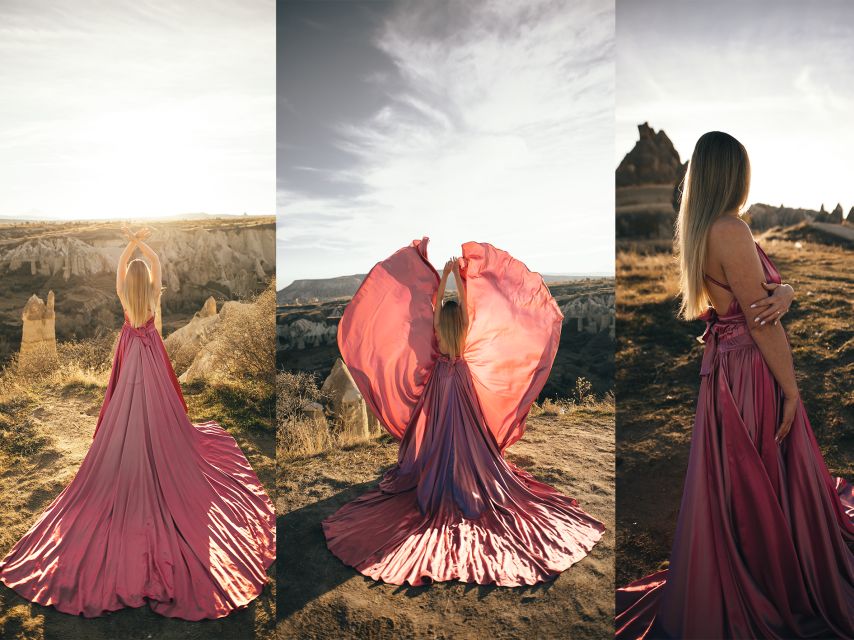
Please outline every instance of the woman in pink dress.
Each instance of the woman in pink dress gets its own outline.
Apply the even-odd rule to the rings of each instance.
[[[790,347],[779,319],[791,301],[791,293],[768,296],[766,289],[780,290],[781,276],[738,215],[747,200],[750,171],[745,147],[726,133],[710,132],[700,138],[691,158],[677,228],[681,270],[682,317],[706,319],[700,389],[685,485],[668,569],[646,577],[617,591],[617,638],[854,638],[854,497],[850,486],[827,471],[798,392]]]
[[[605,526],[581,510],[576,502],[506,461],[502,453],[523,435],[528,412],[546,381],[558,347],[562,314],[541,278],[504,252],[484,243],[466,243],[461,258],[447,262],[441,279],[426,258],[427,238],[400,250],[373,268],[347,307],[339,326],[338,341],[341,353],[368,406],[400,444],[397,464],[384,475],[379,487],[344,506],[322,523],[329,548],[340,560],[374,579],[401,586],[451,580],[507,586],[528,585],[552,579],[585,556],[600,538]],[[443,300],[447,278],[453,272],[460,300]]]
[[[157,255],[144,241],[150,233],[144,229],[133,236],[126,230],[129,242],[118,263],[116,290],[125,312],[125,322],[118,341],[109,382],[91,446],[74,479],[52,503],[0,563],[0,580],[26,599],[68,613],[92,618],[125,607],[149,606],[158,614],[190,620],[223,617],[257,597],[267,581],[266,570],[275,559],[275,519],[272,504],[234,439],[214,421],[195,425],[189,420],[181,390],[153,321],[161,290],[161,268]],[[137,247],[152,266],[140,260],[129,261]]]

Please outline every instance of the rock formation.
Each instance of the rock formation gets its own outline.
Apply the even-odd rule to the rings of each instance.
[[[597,294],[599,295],[579,296],[565,303],[561,311],[564,315],[564,330],[583,332],[594,334],[606,330],[613,339],[615,335],[615,298],[613,294],[607,295]]]
[[[779,207],[761,203],[752,204],[747,212],[752,228],[757,231],[779,226],[789,226],[816,219],[820,212],[814,210],[799,208],[786,207],[781,204]]]
[[[224,321],[232,314],[252,304],[235,301],[228,301],[223,304],[219,312],[217,312],[217,303],[213,297],[209,297],[187,325],[174,331],[164,340],[164,344],[181,382],[190,382],[211,377],[217,369],[215,342]]]
[[[681,186],[688,164],[682,163],[671,141],[663,130],[656,132],[646,122],[638,126],[639,138],[634,147],[621,161],[615,175],[616,233],[617,239],[650,240],[673,238],[675,220],[681,198]]]
[[[277,292],[277,305],[298,304],[304,304],[314,302],[323,302],[345,297],[349,298],[353,296],[367,274],[356,274],[356,275],[322,279],[309,279],[297,280]]]
[[[638,125],[639,139],[633,148],[621,161],[616,172],[616,187],[649,184],[662,184],[673,185],[684,169],[678,153],[663,129],[657,132],[646,123]]]
[[[844,216],[842,205],[839,202],[834,209],[829,215],[828,222],[837,224],[841,224]]]
[[[848,213],[846,218],[846,222],[854,224],[854,206],[852,206]]]
[[[356,439],[366,439],[372,435],[368,416],[369,412],[365,402],[343,360],[338,358],[335,363],[330,374],[323,383],[321,393],[330,398],[332,412],[344,435],[349,438]]]
[[[53,290],[48,293],[46,304],[35,294],[30,297],[23,310],[22,317],[23,324],[19,362],[24,366],[38,362],[44,363],[57,360],[57,350],[55,330],[55,298]]]

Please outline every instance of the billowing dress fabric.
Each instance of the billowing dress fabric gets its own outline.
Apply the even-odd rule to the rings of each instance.
[[[123,325],[93,442],[74,479],[0,563],[0,579],[26,599],[72,614],[94,617],[125,607],[138,607],[148,603],[157,614],[191,620],[223,617],[257,597],[267,580],[266,570],[275,559],[275,518],[272,503],[234,439],[215,422],[192,424],[187,415],[185,401],[152,318],[141,328]]]
[[[791,431],[779,447],[773,439],[780,423],[782,400],[780,389],[752,338],[743,311],[734,299],[724,316],[708,312],[701,384],[684,491],[668,569],[643,578],[617,591],[617,638],[854,638],[854,496],[851,485],[829,475],[802,404],[798,406]],[[757,249],[768,281],[780,283],[780,274],[758,245]]]
[[[550,580],[586,555],[601,536],[604,526],[581,510],[576,502],[504,460],[503,451],[522,436],[528,411],[545,383],[557,350],[562,316],[541,277],[504,252],[486,244],[464,244],[461,273],[466,283],[470,323],[463,358],[451,359],[438,353],[432,321],[439,277],[426,258],[427,238],[417,241],[375,266],[347,307],[339,327],[338,342],[344,360],[371,410],[400,442],[398,464],[386,473],[378,488],[345,505],[322,523],[329,548],[339,559],[371,578],[389,583],[417,585],[446,580],[515,586]]]

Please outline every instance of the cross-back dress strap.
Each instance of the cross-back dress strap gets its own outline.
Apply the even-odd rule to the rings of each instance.
[[[704,273],[704,278],[716,285],[728,291],[732,291],[731,287],[727,284],[721,282],[714,278],[708,274]]]

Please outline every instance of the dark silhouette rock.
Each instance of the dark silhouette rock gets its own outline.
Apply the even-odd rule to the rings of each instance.
[[[841,224],[844,215],[842,206],[838,203],[828,217],[828,222],[837,224]]]
[[[652,184],[664,184],[673,185],[679,177],[679,173],[683,166],[678,153],[669,138],[663,130],[656,131],[646,123],[638,125],[639,138],[634,147],[621,161],[616,172],[616,187]]]
[[[848,222],[854,224],[854,206],[852,206],[847,215],[846,220]]]

